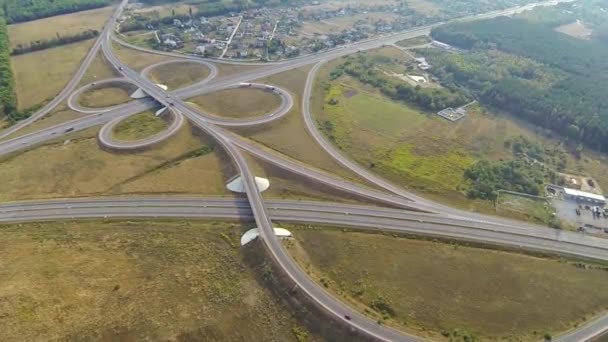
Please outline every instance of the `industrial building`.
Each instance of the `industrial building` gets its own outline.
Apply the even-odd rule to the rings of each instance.
[[[569,188],[563,188],[564,195],[565,197],[573,200],[582,201],[593,203],[600,205],[606,205],[606,198],[602,195],[600,195]]]

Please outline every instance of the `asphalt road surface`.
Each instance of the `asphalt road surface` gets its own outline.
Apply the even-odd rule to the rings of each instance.
[[[119,61],[113,54],[111,47],[111,37],[116,20],[127,1],[122,1],[73,79],[53,102],[53,107],[67,97],[74,89],[96,52],[100,49],[109,61],[127,79],[138,86],[153,98],[135,101],[75,120],[0,143],[0,154],[11,153],[47,140],[60,137],[70,132],[109,123],[99,138],[105,143],[112,144],[108,128],[125,118],[160,104],[169,108],[175,113],[175,122],[184,116],[214,139],[229,155],[239,170],[247,193],[247,201],[203,200],[165,198],[120,200],[116,199],[44,201],[0,205],[0,220],[5,222],[84,217],[181,216],[193,217],[252,218],[260,229],[260,236],[267,251],[283,272],[318,306],[353,328],[378,340],[395,341],[415,341],[419,339],[387,327],[379,325],[340,302],[316,284],[298,267],[275,237],[271,218],[285,221],[322,223],[388,231],[444,236],[473,241],[603,260],[608,258],[608,241],[514,221],[465,212],[444,206],[414,195],[378,177],[340,154],[316,129],[310,110],[310,90],[318,65],[310,72],[303,101],[304,115],[309,131],[323,148],[336,160],[377,186],[387,190],[393,194],[386,194],[335,178],[266,151],[246,140],[235,136],[218,126],[252,125],[270,122],[287,113],[293,104],[289,93],[279,91],[283,104],[277,113],[245,122],[217,118],[195,111],[184,103],[183,99],[232,87],[239,83],[258,79],[306,65],[332,59],[355,52],[370,49],[427,33],[434,25],[415,29],[393,35],[360,42],[326,52],[275,63],[235,75],[215,79],[215,72],[205,82],[171,92],[166,92]],[[424,213],[399,210],[304,202],[265,202],[257,190],[252,173],[239,149],[244,149],[277,165],[347,192],[393,205],[428,212]],[[605,330],[608,325],[608,314],[558,338],[564,341],[589,339]],[[49,112],[45,108],[29,120],[0,134],[1,139]],[[478,18],[512,14],[531,7],[523,7],[476,16]],[[166,138],[165,132],[151,138],[154,143]]]

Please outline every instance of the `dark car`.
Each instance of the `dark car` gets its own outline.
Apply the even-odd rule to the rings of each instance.
[[[351,320],[351,316],[349,315],[344,315],[344,318],[347,320]]]

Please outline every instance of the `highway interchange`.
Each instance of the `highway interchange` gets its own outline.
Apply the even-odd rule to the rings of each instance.
[[[104,109],[71,107],[88,115],[81,118],[0,142],[0,155],[16,152],[71,132],[102,125],[98,140],[105,148],[116,150],[149,148],[175,134],[185,118],[215,140],[231,158],[243,180],[247,194],[247,200],[163,197],[79,199],[19,202],[0,204],[0,222],[12,222],[72,218],[109,217],[168,217],[243,218],[254,219],[261,233],[261,240],[272,259],[294,284],[320,308],[344,324],[374,339],[388,341],[417,341],[422,339],[378,324],[348,307],[315,283],[299,268],[274,235],[272,220],[351,226],[357,228],[438,236],[544,252],[563,254],[605,261],[608,257],[608,240],[453,209],[419,197],[377,176],[345,157],[318,131],[310,110],[311,90],[317,70],[323,62],[359,51],[371,49],[430,32],[433,25],[353,44],[326,52],[275,63],[261,64],[254,70],[219,78],[213,62],[175,54],[170,55],[191,62],[196,60],[210,68],[210,76],[198,83],[169,93],[146,78],[152,66],[139,73],[126,66],[112,53],[114,28],[127,0],[123,0],[105,26],[100,36],[69,84],[56,98],[30,118],[0,133],[1,140],[47,114],[62,101],[75,104],[78,95],[93,86],[89,85],[75,91],[77,85],[96,54],[101,51],[114,68],[122,74],[122,81],[131,83],[142,89],[151,97]],[[302,114],[308,131],[319,145],[335,160],[384,192],[349,182],[263,148],[222,128],[227,127],[259,125],[276,120],[287,114],[294,104],[290,93],[277,87],[273,89],[282,99],[280,109],[261,117],[241,120],[225,119],[196,111],[182,100],[233,87],[285,71],[314,63],[307,80],[302,105]],[[282,168],[347,193],[407,210],[310,202],[264,201],[256,187],[254,177],[243,155],[242,150]],[[160,105],[168,108],[169,128],[154,136],[135,142],[116,141],[112,136],[112,128],[125,118]],[[598,335],[608,328],[608,314],[555,339],[565,341],[583,341]],[[514,13],[530,7],[499,11],[476,17],[489,17]],[[176,60],[162,63],[180,63]]]

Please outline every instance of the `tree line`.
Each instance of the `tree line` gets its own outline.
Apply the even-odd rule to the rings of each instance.
[[[4,17],[0,15],[0,115],[13,120],[13,114],[17,112],[17,99],[15,91],[15,86],[13,74],[11,66],[10,55],[9,51],[10,47],[6,21]]]
[[[18,55],[41,50],[62,45],[73,43],[90,39],[98,36],[100,31],[90,29],[83,32],[73,35],[60,36],[58,32],[56,38],[50,39],[44,39],[31,42],[26,45],[19,44],[12,50],[11,55]]]
[[[112,0],[0,0],[5,17],[8,24],[27,21],[63,14],[98,8],[110,5]]]
[[[429,53],[434,73],[439,77],[472,90],[482,101],[515,114],[540,126],[548,128],[568,138],[604,152],[608,152],[608,89],[602,85],[608,84],[608,46],[597,42],[581,40],[556,32],[544,25],[533,23],[526,20],[502,17],[495,19],[456,23],[442,26],[431,31],[433,38],[472,51],[456,57],[445,57],[433,52]],[[492,59],[492,51],[500,51],[538,62],[537,70],[529,70],[530,75],[526,75],[518,65],[511,65],[506,74],[499,78],[494,77],[490,71],[477,67],[473,60],[478,59]],[[540,81],[535,76],[536,71],[544,73],[546,77]],[[462,64],[469,64],[469,68],[462,68]]]
[[[423,88],[419,86],[413,86],[403,81],[387,76],[376,68],[380,61],[360,55],[356,57],[350,57],[343,63],[333,70],[329,77],[334,80],[344,74],[351,76],[366,84],[372,85],[377,88],[385,95],[395,100],[414,104],[426,110],[435,111],[441,110],[450,107],[458,107],[470,101],[462,91],[440,88]]]

